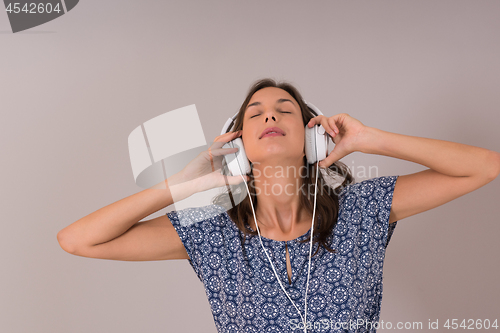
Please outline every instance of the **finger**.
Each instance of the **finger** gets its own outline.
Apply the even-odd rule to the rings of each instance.
[[[237,130],[239,131],[230,131],[220,135],[217,137],[221,137],[228,136],[237,135],[241,134],[242,130]]]
[[[315,125],[320,124],[321,122],[322,117],[324,117],[323,115],[319,115],[319,116],[314,117],[309,121],[308,125],[310,128],[314,126]]]
[[[223,174],[224,180],[225,185],[237,185],[245,181],[247,182],[250,181],[250,176],[245,174],[246,175],[229,176],[231,175]],[[217,170],[220,172],[221,169]]]
[[[231,135],[233,136],[225,137],[227,138],[222,137],[218,139],[216,137],[210,147],[212,149],[217,149],[222,147],[228,143],[229,142],[234,140],[239,136],[237,135]]]
[[[340,149],[337,149],[338,145],[335,146],[335,147],[329,155],[324,159],[319,162],[319,167],[323,168],[327,168],[340,159],[347,155],[345,152]]]
[[[218,136],[214,139],[214,142],[219,141],[227,142],[232,140],[237,137],[238,137],[242,134],[242,130],[237,131],[229,132],[228,132]]]
[[[211,155],[212,156],[219,156],[228,154],[232,153],[236,153],[239,149],[238,147],[234,147],[232,148],[221,148],[215,149],[209,148],[209,152]]]
[[[329,118],[325,117],[324,117],[321,122],[321,125],[325,128],[326,132],[328,132],[333,138],[336,134],[333,129],[333,128],[329,122]]]
[[[215,167],[214,162],[212,151],[209,149],[210,160],[211,164],[212,172],[215,171]]]
[[[321,124],[321,119],[326,116],[324,116],[320,115],[313,118],[311,118],[307,124],[307,127],[311,128],[315,125]]]
[[[230,185],[237,185],[243,182],[244,181],[248,182],[250,180],[248,175],[241,175],[243,176],[237,175],[239,176],[227,176],[227,183]]]
[[[329,122],[329,118],[326,117],[322,115],[315,117],[310,120],[307,126],[310,128],[317,124],[318,124],[322,125],[326,132],[330,134],[330,136],[334,137],[337,133],[335,133],[334,129]]]
[[[327,119],[327,120],[330,126],[334,131],[337,134],[339,134],[339,130],[337,125],[335,121],[336,120],[336,116],[334,116]]]

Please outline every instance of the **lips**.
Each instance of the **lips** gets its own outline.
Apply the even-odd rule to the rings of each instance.
[[[285,135],[284,131],[277,127],[268,127],[270,128],[266,128],[262,133],[259,139],[260,139],[266,135],[267,134],[272,132],[276,132],[277,134],[281,134],[283,136]]]

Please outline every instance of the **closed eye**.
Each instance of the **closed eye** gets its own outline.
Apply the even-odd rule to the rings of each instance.
[[[279,112],[284,113],[291,114],[292,112],[279,111]],[[261,114],[257,114],[251,117],[249,118],[253,118]]]

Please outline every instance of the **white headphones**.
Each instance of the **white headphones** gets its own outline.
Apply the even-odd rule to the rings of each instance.
[[[309,164],[313,164],[326,158],[328,146],[328,136],[321,125],[316,125],[310,129],[306,124],[305,129],[305,151],[307,160]],[[241,138],[237,138],[225,144],[222,148],[240,148],[237,152],[224,155],[225,161],[232,176],[249,174],[251,170],[250,164],[245,152],[244,146]],[[221,132],[221,135],[227,133],[232,126],[238,114],[237,112],[233,117],[227,120]],[[312,104],[302,100],[317,116],[323,114],[319,109]],[[316,148],[318,152],[318,156],[316,153]]]
[[[304,326],[304,332],[307,332],[307,325],[306,321],[307,315],[307,295],[309,280],[311,263],[312,245],[316,204],[317,183],[319,167],[317,163],[316,168],[316,174],[313,215],[310,235],[311,239],[310,242],[309,263],[306,287],[304,317],[300,311],[284,288],[271,260],[263,244],[254,209],[253,204],[248,186],[242,175],[250,174],[251,170],[250,164],[245,152],[244,146],[241,138],[237,138],[225,144],[222,148],[240,148],[237,152],[224,155],[225,161],[232,176],[240,175],[243,179],[248,192],[254,217],[255,222],[261,245],[272,267],[277,280],[283,290],[302,318]],[[313,164],[326,158],[328,151],[328,136],[321,125],[316,125],[311,128],[305,125],[305,151],[308,164]],[[221,135],[227,133],[232,126],[238,114],[237,112],[233,117],[227,120],[221,132]],[[313,105],[302,100],[316,115],[323,115],[321,111]]]

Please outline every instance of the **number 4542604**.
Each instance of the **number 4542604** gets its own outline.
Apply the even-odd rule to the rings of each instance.
[[[458,329],[459,327],[463,329],[498,329],[498,324],[496,319],[492,322],[488,319],[475,319],[477,320],[471,319],[463,319],[459,325],[458,323],[458,319],[447,319],[443,326],[448,329]]]
[[[58,2],[54,7],[51,3],[25,3],[21,9],[20,3],[9,3],[5,10],[9,13],[19,13],[21,12],[35,14],[46,13],[50,13],[55,12],[60,13],[61,10]]]

